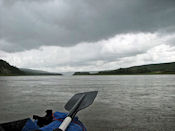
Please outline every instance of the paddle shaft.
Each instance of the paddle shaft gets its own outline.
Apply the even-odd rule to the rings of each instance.
[[[72,120],[75,116],[78,111],[79,110],[77,110],[85,96],[85,94],[82,94],[82,95],[75,104],[72,108],[67,116],[59,127],[59,129],[57,130],[54,131],[65,131],[71,122]]]

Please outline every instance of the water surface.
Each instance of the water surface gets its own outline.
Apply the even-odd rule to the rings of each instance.
[[[83,121],[89,131],[141,131],[139,130],[152,131],[159,130],[163,131],[167,130],[168,131],[175,130],[175,75],[129,75],[131,76],[124,75],[120,76],[26,76],[0,77],[0,122],[4,122],[30,117],[34,114],[44,115],[44,111],[47,109],[52,109],[55,111],[60,111],[65,112],[64,105],[72,95],[79,92],[99,90],[97,98],[93,104],[93,105],[88,108],[81,111],[78,115],[80,120]]]

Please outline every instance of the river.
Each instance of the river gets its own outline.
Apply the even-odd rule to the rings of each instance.
[[[85,125],[89,131],[152,131],[171,131],[175,130],[175,75],[117,75],[115,76],[14,76],[0,77],[0,123],[24,118],[28,117],[32,117],[33,114],[44,115],[46,109],[52,109],[55,111],[67,112],[63,109],[65,104],[75,93],[98,90],[98,95],[93,104],[89,107],[83,110],[78,113],[79,118]]]

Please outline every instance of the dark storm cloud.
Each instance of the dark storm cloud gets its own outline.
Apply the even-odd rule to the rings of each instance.
[[[132,32],[151,32],[162,31],[166,33],[170,30],[174,33],[175,21],[175,0],[0,0],[0,49],[2,50],[14,52],[15,51],[25,50],[39,47],[45,45],[72,46],[82,41],[91,42],[112,37],[117,34]]]
[[[15,66],[23,68],[28,68],[45,70],[50,71],[59,71],[57,72],[64,71],[90,71],[110,69],[115,69],[121,67],[126,67],[136,65],[140,65],[154,63],[170,62],[175,60],[175,45],[170,45],[171,41],[175,40],[175,33],[162,36],[158,34],[154,33],[142,33],[132,34],[130,33],[128,34],[117,35],[107,40],[103,40],[91,43],[92,42],[88,42],[80,43],[71,47],[49,46],[43,46],[37,49],[35,49],[19,52],[8,53],[0,50],[0,57]]]

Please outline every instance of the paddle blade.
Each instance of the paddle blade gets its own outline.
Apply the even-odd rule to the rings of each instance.
[[[94,100],[97,95],[98,91],[93,91],[91,92],[87,92],[75,94],[67,103],[65,106],[65,109],[68,111],[70,111],[83,95],[84,96],[79,106],[76,110],[78,113],[78,111],[87,107],[92,104]]]

